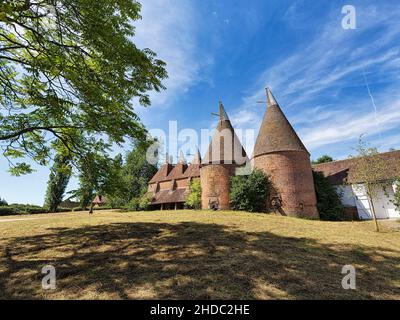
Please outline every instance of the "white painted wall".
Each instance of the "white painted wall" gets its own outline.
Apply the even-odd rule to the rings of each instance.
[[[395,190],[393,185],[391,186],[387,186],[385,191],[381,186],[375,187],[373,202],[377,219],[400,218],[400,212],[396,208],[392,201],[394,198],[394,194]],[[358,211],[360,219],[367,220],[372,218],[371,204],[366,194],[365,186],[361,184],[357,184],[351,186],[354,201]],[[344,205],[350,205],[351,202],[350,197],[351,199],[350,191],[346,189],[346,194],[345,198],[341,197]]]

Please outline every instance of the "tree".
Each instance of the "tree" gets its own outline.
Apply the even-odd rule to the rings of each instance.
[[[79,177],[79,188],[70,192],[70,198],[79,198],[83,210],[90,206],[90,213],[93,213],[93,200],[96,195],[104,195],[113,193],[116,187],[116,183],[117,179],[115,177],[117,171],[114,166],[118,164],[118,168],[122,157],[119,155],[114,159],[110,158],[106,153],[97,151],[98,152],[90,152],[80,159],[79,168],[80,172]]]
[[[165,63],[155,58],[156,54],[149,49],[138,49],[132,41],[134,34],[134,21],[140,19],[140,4],[133,0],[118,1],[110,0],[91,1],[47,0],[40,1],[24,0],[9,0],[0,4],[0,112],[0,141],[0,146],[9,161],[11,174],[17,175],[32,172],[30,165],[24,162],[15,163],[15,159],[29,157],[41,165],[46,165],[54,147],[53,142],[63,143],[72,153],[82,157],[91,152],[103,136],[111,143],[121,144],[128,138],[145,139],[146,131],[134,110],[134,104],[151,105],[148,92],[152,90],[159,91],[163,89],[162,80],[167,77]],[[74,156],[74,161],[79,162],[78,158]]]
[[[355,156],[349,156],[353,158],[354,164],[352,172],[352,179],[358,183],[357,188],[365,192],[369,202],[373,219],[375,224],[376,231],[379,232],[379,225],[376,216],[375,206],[373,200],[380,188],[385,189],[389,182],[383,179],[383,175],[387,170],[386,162],[379,156],[379,153],[376,148],[371,148],[365,141],[364,142],[361,135],[356,149],[357,153]]]
[[[324,155],[320,157],[316,160],[312,161],[312,164],[315,165],[325,163],[333,162],[334,160],[331,156],[327,155]]]
[[[241,175],[232,177],[231,182],[230,196],[232,209],[237,210],[242,210],[252,212],[261,212],[265,210],[266,204],[266,200],[269,196],[272,185],[267,175],[263,171],[259,170],[254,170],[250,175],[246,176]]]
[[[186,200],[186,206],[192,209],[196,210],[201,209],[201,192],[202,192],[201,188],[201,184],[199,179],[194,179],[190,182],[189,189],[189,193]]]
[[[0,196],[0,206],[8,206],[8,204],[6,200],[1,198]]]
[[[332,221],[341,220],[341,216],[343,212],[344,208],[341,202],[340,196],[332,185],[324,175],[320,172],[313,172],[314,182],[317,200],[317,207],[320,214],[321,220],[325,220]]]
[[[71,176],[72,172],[71,162],[71,158],[69,154],[57,154],[54,160],[54,163],[52,167],[50,172],[46,195],[45,202],[45,207],[48,208],[49,212],[56,212],[59,206],[63,199],[65,191]]]
[[[125,159],[125,164],[123,170],[123,183],[122,187],[123,189],[120,193],[124,195],[126,202],[128,202],[133,198],[139,198],[146,192],[148,187],[148,183],[151,179],[158,171],[157,166],[148,162],[146,158],[146,151],[151,142],[150,140],[149,142],[142,144],[136,143],[132,151],[128,153]]]

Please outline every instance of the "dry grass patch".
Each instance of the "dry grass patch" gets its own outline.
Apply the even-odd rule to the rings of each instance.
[[[375,299],[400,299],[400,230],[388,222],[382,233],[375,233],[371,222],[343,223],[312,221],[268,215],[233,212],[182,211],[174,212],[158,212],[134,213],[102,212],[90,217],[85,213],[35,216],[34,220],[0,222],[0,298],[5,299],[144,299]],[[55,265],[57,272],[57,288],[54,292],[41,290],[41,268],[47,264]],[[346,291],[341,288],[341,267],[347,264],[353,264],[357,270],[357,291]],[[15,219],[8,216],[2,220]]]

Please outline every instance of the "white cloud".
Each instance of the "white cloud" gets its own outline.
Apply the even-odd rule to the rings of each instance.
[[[374,8],[359,5],[357,9],[358,19],[358,30],[342,30],[339,15],[332,13],[331,18],[316,34],[315,38],[305,47],[300,48],[288,56],[283,57],[280,63],[267,66],[243,98],[240,106],[232,115],[233,123],[239,127],[259,127],[264,111],[256,102],[265,99],[263,88],[267,85],[271,86],[273,91],[289,119],[295,126],[308,148],[313,149],[336,142],[357,139],[360,134],[367,133],[371,135],[384,133],[396,127],[400,127],[400,101],[394,92],[400,84],[399,65],[400,48],[392,45],[400,40],[400,26],[398,22],[400,8],[396,6]],[[368,81],[385,81],[386,85],[373,93],[379,109],[376,115],[366,88],[364,96],[343,96],[341,90],[346,89],[351,90],[353,86],[365,87],[363,73],[367,74]]]
[[[196,12],[192,2],[185,0],[176,1],[172,0],[147,0],[142,2],[142,20],[135,23],[136,30],[135,43],[142,48],[149,48],[157,53],[158,57],[167,63],[167,69],[169,77],[164,83],[168,89],[160,93],[151,93],[151,98],[153,106],[160,107],[166,107],[172,104],[177,96],[184,95],[189,89],[192,86],[202,79],[200,72],[203,63],[212,63],[211,59],[199,59],[198,45],[196,38],[197,27],[202,24],[197,22]]]
[[[340,117],[336,117],[331,120],[313,127],[302,130],[300,130],[300,134],[305,144],[312,149],[324,145],[353,139],[358,137],[363,134],[371,136],[399,127],[400,121],[400,101],[386,106],[381,110],[378,123],[377,123],[374,112],[370,112],[365,114],[358,114],[351,112],[344,114]]]

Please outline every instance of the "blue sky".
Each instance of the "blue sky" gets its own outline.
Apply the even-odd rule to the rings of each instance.
[[[163,0],[145,0],[143,4],[142,21],[136,23],[137,33],[134,40],[139,46],[152,48],[166,62],[170,78],[165,83],[168,89],[164,92],[151,94],[153,104],[149,109],[138,106],[136,110],[147,127],[167,130],[169,120],[178,120],[178,129],[191,128],[198,130],[214,126],[215,118],[209,113],[218,111],[218,100],[222,99],[233,124],[237,128],[258,130],[266,106],[256,102],[265,99],[264,88],[269,85],[288,118],[309,150],[313,159],[323,154],[329,154],[338,160],[351,154],[360,134],[366,134],[367,141],[382,151],[400,147],[400,6],[397,1],[349,1],[221,0],[217,1]],[[42,204],[49,172],[48,168],[36,166],[37,172],[23,177],[11,177],[7,171],[7,162],[0,157],[0,196],[11,202]],[[344,16],[340,11],[346,3],[356,7],[357,26],[356,30],[344,30],[340,22]],[[247,152],[252,153],[252,143],[246,145]],[[68,188],[74,188],[77,182],[74,178]]]

